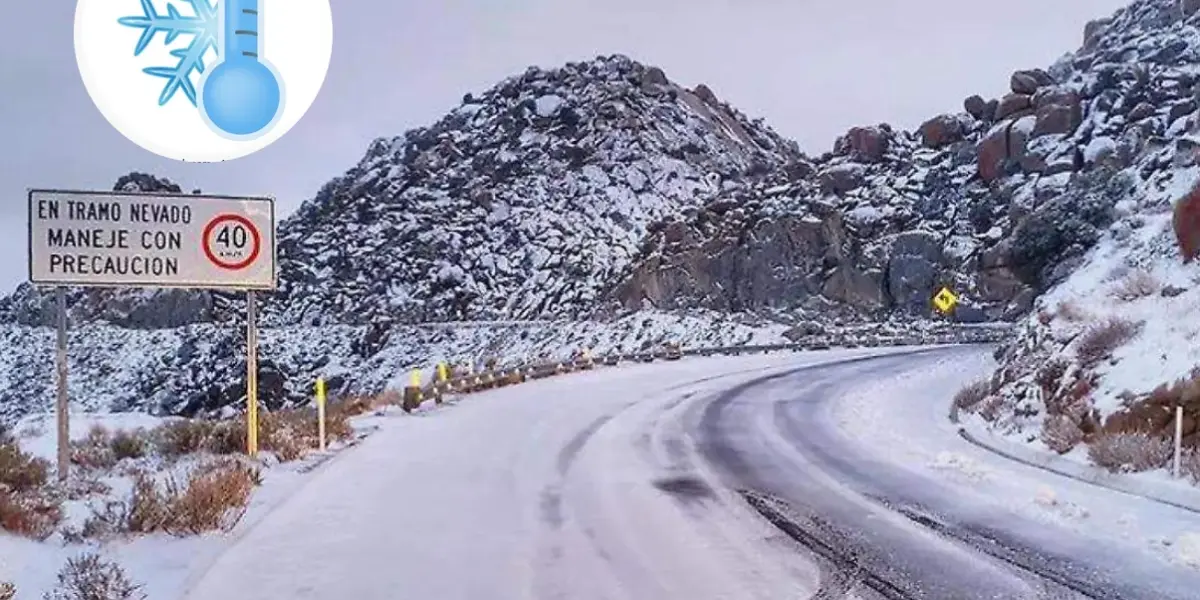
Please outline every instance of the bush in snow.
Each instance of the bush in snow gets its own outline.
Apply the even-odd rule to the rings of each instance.
[[[153,435],[155,449],[161,455],[167,458],[172,459],[208,450],[214,431],[217,426],[215,422],[197,419],[182,419],[167,423],[157,428]]]
[[[122,460],[142,458],[147,454],[150,444],[148,434],[141,429],[131,431],[119,430],[111,432],[102,425],[94,425],[83,439],[72,442],[71,455],[72,463],[86,470],[109,470]]]
[[[47,485],[50,466],[48,462],[22,451],[16,442],[0,443],[0,485],[16,492],[23,492]]]
[[[15,442],[0,444],[0,529],[19,535],[40,540],[49,537],[62,519],[61,498],[48,485],[49,463],[23,452]]]
[[[22,492],[18,492],[0,487],[0,529],[22,536],[37,540],[44,540],[54,533],[63,517],[61,505],[62,501],[60,496],[48,488],[40,488]]]
[[[1116,284],[1111,292],[1112,296],[1119,300],[1127,302],[1150,296],[1159,292],[1162,288],[1162,283],[1150,273],[1141,269],[1134,269],[1125,274],[1120,281]]]
[[[1083,438],[1083,431],[1072,418],[1065,415],[1050,415],[1042,426],[1041,438],[1047,447],[1060,454],[1065,454],[1074,448]]]
[[[246,509],[252,490],[262,482],[258,469],[235,460],[222,460],[202,465],[191,474],[185,486],[180,487],[175,480],[168,481],[167,490],[169,513],[165,529],[175,535],[196,535],[211,531],[229,530],[240,520]]]
[[[1064,320],[1070,322],[1076,323],[1085,321],[1089,318],[1089,314],[1074,300],[1066,300],[1059,303],[1057,307],[1056,314]]]
[[[1099,324],[1093,326],[1081,335],[1076,345],[1076,355],[1085,366],[1092,366],[1109,357],[1112,352],[1136,336],[1140,330],[1142,324],[1126,319],[1113,317]]]
[[[1171,459],[1173,452],[1171,441],[1165,438],[1141,433],[1114,433],[1106,432],[1094,437],[1088,445],[1088,454],[1093,463],[1113,473],[1146,471],[1165,467]]]
[[[92,539],[104,540],[121,533],[144,534],[162,532],[181,537],[215,531],[228,531],[239,521],[244,513],[254,487],[262,483],[258,470],[237,460],[226,458],[198,465],[184,481],[173,475],[161,483],[151,475],[144,472],[135,472],[133,489],[126,501],[108,502],[99,507],[93,507],[93,513],[78,533],[72,536],[75,540]]]
[[[148,435],[143,429],[131,431],[119,430],[113,433],[109,442],[109,446],[116,460],[135,459],[142,458],[148,453],[150,442]]]
[[[58,574],[58,586],[44,595],[44,600],[142,600],[147,597],[141,590],[141,586],[132,583],[117,563],[104,561],[98,554],[87,553],[71,559]]]
[[[110,436],[108,430],[100,425],[95,425],[88,432],[84,439],[71,442],[71,462],[85,470],[93,470],[110,469],[116,464],[117,460],[110,446]]]
[[[969,410],[974,407],[986,398],[990,394],[991,388],[990,381],[985,379],[974,382],[964,387],[957,392],[954,398],[954,405],[959,408]]]
[[[16,594],[16,590],[14,585],[8,582],[0,582],[0,600],[15,600]]]

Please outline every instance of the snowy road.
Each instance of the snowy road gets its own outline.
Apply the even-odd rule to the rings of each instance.
[[[1070,481],[1052,482],[1063,501],[1034,503],[1050,474],[1006,462],[962,441],[944,421],[947,398],[961,383],[987,370],[984,349],[955,348],[833,364],[897,351],[864,350],[694,360],[604,369],[490,392],[415,418],[397,418],[355,449],[331,461],[291,498],[260,520],[189,585],[191,599],[575,599],[931,598],[1183,598],[1200,583],[1198,573],[1137,545],[1156,527],[1182,534],[1198,517]],[[1044,504],[1061,513],[1074,493],[1096,500],[1092,518],[1149,524],[1129,537],[1056,513],[1039,521]]]

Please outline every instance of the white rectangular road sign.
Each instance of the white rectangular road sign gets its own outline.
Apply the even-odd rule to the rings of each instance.
[[[276,255],[274,201],[270,198],[175,194],[33,190],[29,191],[29,280],[37,285],[109,286],[273,290],[276,285]]]

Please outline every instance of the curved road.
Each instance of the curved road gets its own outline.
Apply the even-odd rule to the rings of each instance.
[[[861,350],[695,360],[604,369],[485,393],[416,417],[393,419],[361,445],[320,468],[296,494],[237,533],[239,539],[187,585],[192,600],[327,598],[547,599],[911,599],[1152,598],[1159,600],[1193,597],[1200,573],[1088,533],[1087,525],[1053,524],[1032,518],[1027,507],[1009,507],[987,496],[1006,491],[1019,495],[1048,475],[1020,465],[992,467],[992,478],[962,481],[926,468],[926,449],[940,458],[983,452],[953,435],[943,422],[947,392],[987,370],[986,348],[920,350]],[[1113,492],[1068,481],[1060,486],[1065,500],[1047,503],[1061,510],[1067,496],[1106,502]],[[1096,505],[1094,519],[1107,518],[1108,511],[1142,511],[1137,499],[1121,498]],[[1163,521],[1174,528],[1197,520],[1186,512]],[[912,393],[914,385],[931,390],[927,397]]]
[[[867,380],[894,380],[906,373],[970,356],[972,350],[950,349],[844,363],[756,380],[730,391],[704,407],[697,426],[705,458],[722,467],[725,483],[738,489],[759,512],[819,556],[823,577],[819,598],[840,598],[856,588],[866,597],[893,599],[919,598],[1006,599],[1049,598],[1142,599],[1194,598],[1199,574],[1155,566],[1152,561],[1138,561],[1125,549],[1108,549],[1064,536],[1035,535],[1020,515],[972,503],[965,505],[952,485],[890,463],[830,426],[830,406]],[[1096,487],[1095,494],[1111,494]]]

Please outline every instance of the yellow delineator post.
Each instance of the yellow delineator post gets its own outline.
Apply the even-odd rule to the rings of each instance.
[[[446,388],[449,377],[448,373],[448,369],[445,362],[439,362],[436,367],[436,382],[434,388],[437,400],[440,403],[443,394]]]
[[[410,412],[419,407],[422,400],[421,383],[421,374],[419,369],[415,369],[411,372],[409,385],[405,387],[402,407],[405,412]]]
[[[326,390],[324,378],[318,377],[316,381],[316,397],[318,420],[319,447],[322,452],[327,449],[326,428]]]
[[[257,457],[259,446],[258,391],[258,369],[257,360],[258,340],[256,294],[252,290],[247,292],[247,368],[246,389],[247,411],[247,455],[252,459]]]

